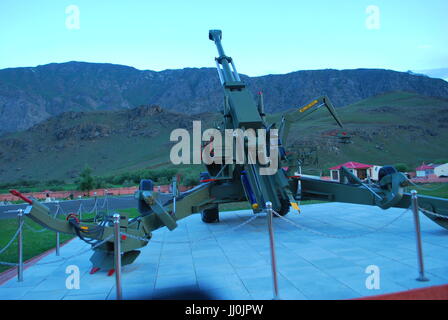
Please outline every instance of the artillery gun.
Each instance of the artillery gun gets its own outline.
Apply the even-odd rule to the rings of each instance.
[[[151,180],[142,180],[135,195],[140,215],[136,218],[129,219],[126,213],[121,213],[120,230],[130,236],[121,236],[122,265],[133,263],[139,254],[138,249],[148,244],[154,230],[165,227],[173,231],[177,226],[177,221],[195,213],[200,213],[203,221],[208,223],[219,221],[219,205],[228,202],[249,202],[254,214],[258,214],[264,210],[266,202],[271,202],[273,209],[281,215],[286,215],[292,206],[295,211],[300,211],[298,202],[304,200],[321,200],[377,206],[383,209],[394,208],[408,208],[411,204],[411,195],[403,190],[409,183],[408,179],[392,167],[387,166],[380,169],[378,184],[365,184],[343,166],[341,170],[341,183],[322,180],[318,177],[302,175],[296,172],[297,158],[285,151],[286,142],[291,124],[300,121],[313,112],[321,108],[326,108],[341,128],[342,123],[328,97],[322,96],[301,107],[284,114],[280,123],[268,123],[265,112],[262,92],[255,101],[237,72],[233,59],[225,54],[221,42],[223,33],[219,30],[209,30],[209,39],[215,42],[219,55],[215,60],[219,78],[223,89],[224,97],[223,120],[216,130],[222,133],[231,132],[233,137],[238,139],[243,150],[249,150],[256,145],[265,145],[264,162],[259,152],[255,156],[249,152],[238,158],[238,147],[219,144],[216,140],[207,143],[209,155],[213,155],[214,161],[205,165],[207,171],[202,174],[199,185],[185,192],[178,192],[178,180],[173,180],[172,192],[168,200],[155,190]],[[93,268],[113,269],[114,244],[112,240],[107,240],[113,233],[112,219],[106,219],[99,223],[81,221],[74,215],[69,215],[66,221],[54,219],[49,213],[50,209],[36,200],[25,198],[18,191],[10,191],[29,203],[25,213],[31,219],[45,227],[59,232],[77,235],[84,240],[97,245],[91,258]],[[444,216],[448,217],[448,200],[426,196],[419,196],[419,202],[425,215],[443,227],[448,229],[448,223]],[[243,135],[249,130],[255,131],[255,136]],[[278,164],[274,170],[269,170],[272,163]],[[277,147],[278,153],[274,152]]]

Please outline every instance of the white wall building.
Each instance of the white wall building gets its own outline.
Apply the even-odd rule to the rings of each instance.
[[[446,163],[444,164],[438,165],[438,166],[434,168],[434,174],[438,177],[444,176],[448,177],[448,163]]]
[[[365,164],[360,163],[351,161],[334,167],[329,168],[330,172],[330,177],[332,181],[336,181],[340,182],[340,169],[342,166],[346,167],[349,171],[362,180],[369,178],[373,180],[378,180],[378,173],[381,166]]]

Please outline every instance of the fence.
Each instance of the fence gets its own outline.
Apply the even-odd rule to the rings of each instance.
[[[37,192],[23,193],[26,197],[34,197],[35,199],[44,200],[48,198],[47,195],[51,198],[56,199],[68,199],[72,195],[74,199],[81,197],[86,197],[88,193],[80,191],[45,191],[41,192]],[[95,195],[95,194],[100,197],[102,196],[111,195],[117,196],[124,195],[130,195],[134,194],[138,187],[124,187],[120,188],[100,189],[90,190],[90,196]],[[7,201],[14,201],[18,199],[9,193],[5,194],[0,194],[0,202]],[[169,192],[170,185],[162,185],[160,186],[155,186],[153,191],[157,191],[165,193]],[[183,192],[188,190],[193,187],[179,186],[179,191]]]

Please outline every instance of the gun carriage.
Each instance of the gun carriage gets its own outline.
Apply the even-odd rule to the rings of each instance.
[[[164,227],[173,230],[177,227],[177,221],[197,212],[206,223],[219,221],[219,205],[224,203],[249,201],[254,214],[258,214],[265,209],[266,202],[271,202],[273,209],[281,215],[285,215],[292,209],[300,211],[298,202],[305,200],[321,200],[377,206],[383,209],[394,208],[408,208],[411,204],[411,195],[403,190],[410,183],[405,176],[389,165],[380,169],[378,183],[368,185],[356,177],[346,167],[341,169],[341,183],[322,180],[318,177],[302,175],[296,172],[297,160],[286,152],[286,142],[291,124],[302,121],[311,113],[321,108],[326,108],[341,128],[342,123],[328,97],[324,96],[315,99],[304,106],[285,113],[280,123],[268,123],[265,112],[262,92],[255,100],[237,72],[233,59],[225,54],[221,41],[223,36],[220,30],[209,30],[209,37],[216,45],[219,54],[215,61],[224,96],[223,118],[221,123],[216,129],[220,131],[231,130],[238,132],[253,130],[257,133],[254,141],[245,136],[241,141],[245,151],[262,141],[266,147],[267,157],[278,162],[278,170],[270,170],[268,163],[251,158],[250,152],[241,159],[237,158],[236,146],[232,145],[231,157],[224,151],[229,146],[209,146],[215,157],[220,154],[221,160],[205,165],[207,171],[201,174],[200,184],[187,192],[178,192],[178,181],[174,178],[171,193],[168,199],[155,191],[151,180],[142,180],[135,195],[140,215],[130,220],[125,212],[121,214],[120,229],[125,233],[135,237],[121,237],[122,265],[132,263],[140,253],[138,249],[149,244],[152,231]],[[69,215],[66,220],[54,219],[49,213],[49,208],[36,200],[26,198],[13,189],[12,193],[27,201],[30,205],[25,212],[29,218],[49,229],[59,232],[73,234],[92,244],[98,243],[111,237],[113,230],[112,218],[97,223],[81,221],[74,215]],[[430,212],[438,213],[439,217],[424,212],[428,217],[441,226],[448,229],[447,220],[441,217],[448,216],[448,200],[426,196],[419,196],[420,206]],[[112,239],[96,247],[91,261],[94,268],[113,269],[114,246]],[[278,148],[278,154],[272,154],[272,147]]]

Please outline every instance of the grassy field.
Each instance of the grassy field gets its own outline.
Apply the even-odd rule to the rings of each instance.
[[[36,232],[24,225],[23,234],[23,247],[24,261],[40,254],[48,250],[55,248],[56,244],[56,235],[54,231],[48,230],[40,232]],[[18,225],[17,219],[0,219],[0,249],[5,247],[17,230]],[[15,263],[18,261],[18,253],[17,240],[15,240],[7,250],[0,255],[0,261]],[[25,217],[25,223],[35,230],[39,231],[44,229],[40,225]],[[131,208],[133,209],[120,209],[119,212],[128,212],[130,218],[138,216],[137,209]],[[74,235],[60,234],[60,242],[63,243],[73,238]],[[0,273],[12,267],[10,266],[0,265]],[[83,214],[83,219],[93,218],[93,214]],[[61,215],[60,218],[64,218]]]
[[[24,261],[55,247],[56,245],[56,236],[55,232],[48,230],[37,233],[25,226],[23,226],[23,255]],[[17,219],[4,219],[0,220],[0,248],[4,248],[5,246],[16,232],[18,225]],[[5,262],[17,263],[18,259],[18,251],[17,240],[15,240],[7,250],[0,255],[0,261]],[[29,219],[25,218],[26,224],[37,230],[42,230],[42,227]],[[74,237],[71,235],[60,234],[60,240],[62,243]],[[10,266],[0,265],[0,272],[4,271],[10,268]]]
[[[426,195],[436,197],[444,198],[448,199],[448,183],[433,183],[429,184],[424,184],[416,186],[411,186],[407,188],[408,192],[409,192],[414,189],[421,195]]]

